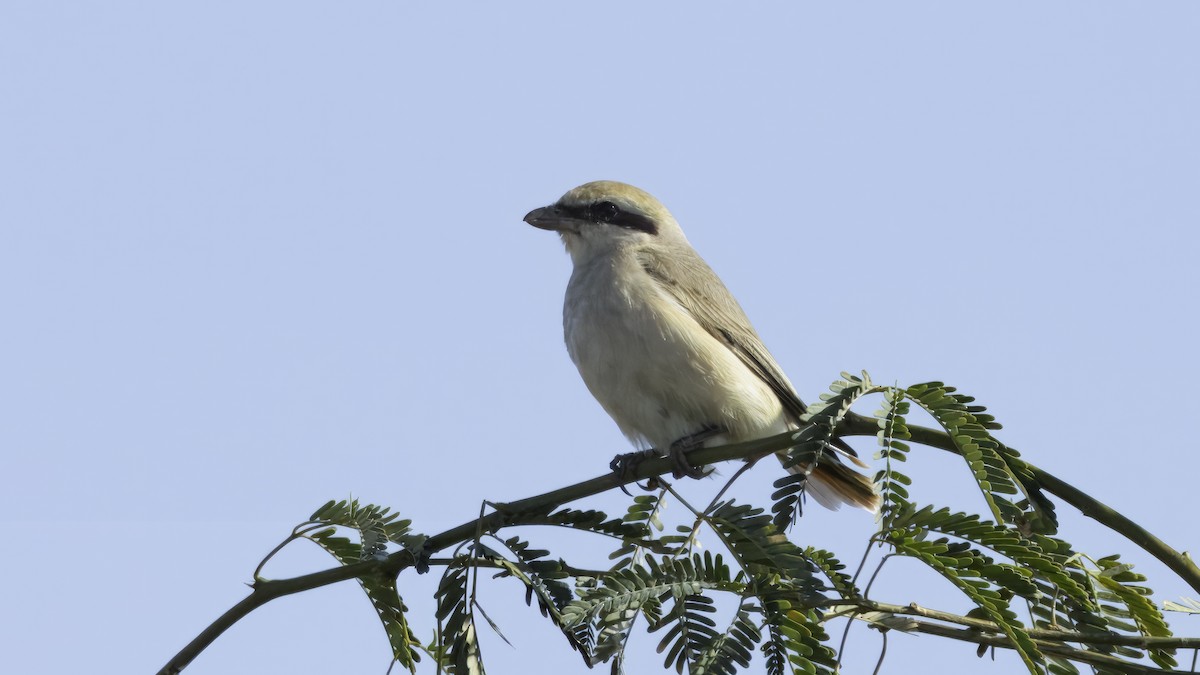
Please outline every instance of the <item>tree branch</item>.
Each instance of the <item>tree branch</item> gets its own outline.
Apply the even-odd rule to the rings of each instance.
[[[400,551],[387,556],[288,579],[255,581],[251,594],[228,610],[180,651],[159,671],[159,675],[176,675],[232,625],[259,607],[279,597],[375,574],[395,576],[416,562],[411,551]],[[496,504],[496,511],[433,536],[426,541],[425,554],[432,554],[474,538],[476,531],[493,532],[502,527],[521,524],[521,514],[548,512],[564,504],[672,471],[670,458],[648,458],[639,464],[631,476],[623,480],[611,473],[545,493],[513,502]],[[1058,478],[1032,465],[1026,464],[1043,488],[1125,537],[1151,554],[1200,592],[1200,571],[1191,560],[1124,516]],[[694,468],[729,460],[759,457],[792,447],[794,431],[767,438],[748,442],[694,450],[687,457]],[[912,442],[957,453],[952,440],[942,431],[909,425]],[[875,436],[879,430],[877,420],[849,413],[837,431],[837,436]],[[1151,669],[1137,672],[1157,673],[1162,671]],[[1002,638],[995,646],[1008,646]],[[1071,649],[1072,654],[1092,655]]]
[[[1192,587],[1196,592],[1200,593],[1200,569],[1190,558],[1171,547],[1156,536],[1115,510],[1052,474],[1025,461],[1024,466],[1030,470],[1041,487],[1078,509],[1082,514],[1095,520],[1121,535],[1159,560]],[[945,432],[919,426],[909,425],[912,442],[959,454],[953,442]],[[838,431],[843,435],[854,436],[877,435],[879,431],[878,420],[851,413]]]
[[[1200,649],[1200,638],[1129,635],[1098,631],[1090,632],[1029,628],[1022,628],[1033,639],[1047,642],[1078,643],[1126,646],[1144,649]],[[829,609],[851,608],[854,615],[864,612],[879,612],[892,615],[917,616],[960,625],[977,634],[981,632],[997,635],[1007,640],[999,626],[990,621],[927,608],[914,603],[907,605],[898,605],[861,598],[838,598],[818,603],[817,607]],[[907,630],[903,626],[883,623],[882,626],[899,630]],[[870,623],[881,623],[875,619],[855,617]],[[827,614],[827,620],[835,617]]]
[[[277,580],[266,580],[253,584],[251,594],[236,604],[210,625],[186,646],[159,671],[159,675],[175,675],[183,670],[188,664],[232,625],[259,607],[277,598],[351,579],[362,578],[382,571],[392,557],[413,559],[407,551],[401,551],[386,559],[375,559],[287,579]]]
[[[1152,675],[1179,672],[1174,670],[1165,670],[1094,652],[1076,649],[1060,644],[1034,639],[1034,643],[1042,653],[1078,662],[1115,669],[1126,675]],[[1012,644],[1005,635],[983,634],[973,629],[960,629],[924,621],[910,620],[904,630],[923,633],[992,647],[1013,648]]]
[[[997,625],[989,621],[921,607],[915,603],[905,606],[864,599],[832,599],[817,605],[828,609],[850,608],[849,614],[851,618],[863,621],[878,629],[922,633],[993,647],[1013,649],[1013,644]],[[1040,629],[1024,629],[1042,653],[1077,662],[1117,669],[1129,675],[1146,675],[1172,672],[1100,653],[1072,648],[1062,643],[1077,643],[1093,645],[1116,645],[1147,649],[1194,649],[1200,647],[1200,638],[1153,637],[1099,632],[1081,632]],[[921,616],[945,623],[890,618],[895,616]],[[888,614],[885,618],[860,616],[863,612]],[[944,624],[953,622],[966,628],[956,628]],[[827,614],[826,621],[837,616]]]
[[[232,625],[259,607],[279,597],[374,574],[396,575],[416,562],[409,551],[399,551],[381,559],[374,559],[284,580],[260,580],[253,584],[251,594],[228,610],[180,651],[159,671],[159,675],[177,675]],[[617,487],[671,472],[673,468],[669,458],[649,458],[640,463],[629,478],[622,480],[610,473],[562,488],[514,502],[496,504],[496,511],[430,537],[425,544],[425,553],[432,554],[474,538],[476,531],[491,532],[507,525],[520,524],[520,515],[524,513],[544,513],[572,501],[602,493]],[[790,433],[735,445],[698,449],[689,455],[689,462],[697,467],[722,461],[768,454],[791,446]]]

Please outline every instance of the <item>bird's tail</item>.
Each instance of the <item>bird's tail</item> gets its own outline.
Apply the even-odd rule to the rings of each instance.
[[[866,464],[857,458],[849,447],[824,453],[817,466],[810,473],[804,492],[811,496],[821,505],[832,510],[838,510],[844,503],[865,509],[871,512],[879,511],[880,498],[871,479],[850,467],[843,461],[843,457],[864,468]],[[793,473],[803,473],[809,470],[807,465],[796,465],[788,470]],[[836,439],[834,445],[844,445]],[[781,452],[780,459],[785,456]]]

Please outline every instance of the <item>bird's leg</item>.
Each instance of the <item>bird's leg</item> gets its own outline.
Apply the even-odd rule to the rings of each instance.
[[[653,448],[649,449],[626,453],[616,455],[610,463],[610,469],[622,480],[627,479],[635,472],[638,465],[647,459],[658,456],[658,451]]]
[[[706,441],[725,430],[715,425],[709,425],[694,433],[674,441],[665,453],[672,461],[672,473],[675,478],[685,477],[700,478],[705,476],[710,472],[693,468],[686,458],[686,454],[703,446]],[[650,458],[661,456],[660,450],[650,449],[621,454],[614,457],[610,464],[610,468],[619,480],[625,481],[633,474],[641,463]],[[656,489],[653,483],[648,487],[643,488],[650,490]]]
[[[621,483],[620,488],[626,494],[632,496],[630,492],[625,488],[624,484],[635,471],[639,464],[649,458],[658,456],[658,452],[653,448],[649,449],[616,455],[610,463],[610,468]],[[657,489],[654,485],[638,486],[647,491],[653,491]]]
[[[710,472],[703,469],[697,469],[691,466],[686,457],[688,453],[703,446],[706,441],[725,431],[716,425],[709,425],[697,432],[679,439],[672,443],[668,451],[668,457],[672,460],[673,470],[673,476],[678,479],[685,476],[693,478],[702,478]]]

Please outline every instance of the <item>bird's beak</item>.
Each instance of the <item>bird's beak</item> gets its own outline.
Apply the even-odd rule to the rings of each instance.
[[[562,232],[578,232],[578,220],[562,212],[553,205],[531,210],[524,218],[524,222],[541,229]]]

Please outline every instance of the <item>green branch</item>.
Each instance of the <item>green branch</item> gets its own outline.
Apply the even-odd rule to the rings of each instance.
[[[252,593],[228,610],[180,651],[159,671],[159,675],[175,675],[180,672],[232,625],[259,607],[280,597],[374,574],[396,575],[416,562],[409,551],[399,551],[381,559],[374,559],[293,578],[278,580],[258,580],[252,586]],[[504,526],[519,525],[521,513],[543,513],[569,502],[595,495],[641,480],[669,473],[674,469],[671,460],[665,457],[648,459],[640,464],[629,478],[623,480],[610,473],[569,486],[514,502],[496,504],[496,511],[433,536],[426,541],[425,549],[428,554],[433,554],[474,538],[477,531],[492,532]],[[791,433],[734,445],[698,449],[689,454],[689,462],[698,467],[723,461],[766,455],[791,446]]]
[[[1095,520],[1121,535],[1150,554],[1168,567],[1196,591],[1200,594],[1200,568],[1187,556],[1171,547],[1153,534],[1112,508],[1050,473],[1031,464],[1023,463],[1041,487],[1079,510],[1082,514]],[[941,430],[909,425],[912,442],[952,452],[958,453],[951,439]],[[878,420],[851,413],[839,431],[841,435],[852,436],[877,435],[879,431]]]
[[[277,598],[348,580],[362,578],[372,574],[381,573],[391,559],[383,560],[371,560],[287,579],[266,581],[260,581],[252,585],[252,593],[236,604],[210,625],[186,646],[159,671],[159,675],[175,675],[183,670],[188,664],[232,625],[259,607]],[[406,558],[411,561],[412,556],[405,551],[392,555],[398,558]]]
[[[1098,653],[1076,649],[1057,643],[1035,639],[1034,641],[1041,653],[1083,663],[1117,669],[1125,675],[1147,675],[1179,672],[1174,670],[1165,670]],[[1009,639],[1003,635],[981,633],[973,628],[959,629],[944,625],[908,619],[904,631],[917,632],[993,647],[1012,649],[1013,645]]]
[[[394,576],[417,562],[409,551],[400,551],[387,556],[288,579],[254,581],[251,594],[225,612],[178,653],[159,671],[159,675],[175,675],[180,672],[232,625],[259,607],[279,597],[376,574]],[[505,526],[521,525],[523,513],[542,514],[566,503],[602,493],[621,486],[671,472],[672,464],[669,458],[650,458],[638,465],[635,472],[625,480],[610,473],[549,492],[513,502],[498,504],[496,511],[433,536],[426,541],[425,554],[433,554],[474,538],[477,532],[493,532]],[[1119,513],[1049,473],[1030,465],[1026,465],[1043,488],[1122,535],[1160,560],[1198,592],[1200,588],[1200,571],[1192,561]],[[750,442],[693,450],[687,457],[694,468],[730,460],[756,458],[792,447],[794,431]],[[879,431],[878,420],[850,413],[838,429],[837,436],[875,436]],[[910,425],[911,441],[957,453],[952,440],[942,431]],[[1004,646],[1004,637],[985,644]],[[1163,671],[1148,669],[1136,672],[1154,673]],[[1077,650],[1071,650],[1070,658],[1076,658]],[[1061,654],[1050,648],[1045,653]]]
[[[1001,627],[990,621],[927,608],[914,603],[899,605],[881,602],[863,598],[838,598],[816,603],[818,607],[832,610],[849,609],[825,616],[826,621],[845,615],[887,628],[904,631],[908,630],[905,622],[858,615],[867,612],[876,612],[900,616],[915,616],[963,626],[978,634],[982,632],[1004,638]],[[1097,631],[1087,632],[1030,628],[1025,628],[1025,632],[1036,641],[1124,646],[1146,649],[1200,649],[1200,638],[1131,635]]]

